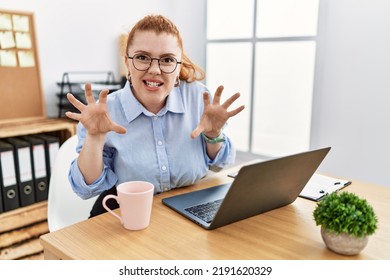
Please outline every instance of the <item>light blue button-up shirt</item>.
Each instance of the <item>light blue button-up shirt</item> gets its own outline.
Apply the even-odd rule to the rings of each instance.
[[[149,181],[155,185],[155,194],[175,188],[190,185],[205,176],[210,167],[222,168],[234,162],[235,158],[235,150],[229,138],[225,135],[226,139],[216,157],[212,161],[207,155],[205,142],[201,136],[194,139],[190,137],[192,131],[198,125],[204,108],[203,99],[203,92],[209,91],[202,83],[198,82],[189,83],[181,81],[180,86],[174,88],[168,97],[166,105],[158,114],[151,113],[135,98],[128,83],[122,89],[108,95],[107,104],[109,114],[114,121],[128,130],[125,134],[118,134],[114,132],[109,132],[106,137],[103,154],[104,168],[99,178],[91,184],[87,185],[78,167],[76,159],[72,162],[69,173],[69,178],[74,192],[84,199],[93,197],[114,186],[126,181],[135,180]],[[86,137],[86,128],[79,122],[77,132],[79,140],[77,149],[79,153]]]

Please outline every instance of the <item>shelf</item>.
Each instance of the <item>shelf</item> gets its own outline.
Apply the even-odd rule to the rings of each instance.
[[[0,214],[0,260],[9,260],[13,259],[28,260],[43,260],[43,249],[39,240],[39,236],[48,232],[47,215],[47,201],[41,201],[30,205],[5,212]],[[21,120],[10,123],[0,124],[0,138],[14,137],[27,135],[50,134],[59,137],[61,144],[71,136],[76,134],[76,129],[77,123],[67,119],[57,118],[49,119],[42,119],[31,121]]]
[[[19,121],[11,123],[3,124],[0,127],[0,138],[12,137],[17,136],[33,134],[47,133],[54,132],[58,133],[62,144],[65,140],[76,133],[76,122],[67,119],[57,118],[42,119],[33,121]]]
[[[86,105],[86,101],[84,95],[85,86],[86,82],[91,83],[92,91],[96,100],[100,91],[104,89],[108,89],[110,93],[121,88],[122,86],[121,82],[116,82],[113,72],[109,71],[82,71],[80,72],[66,72],[63,74],[61,82],[57,82],[57,84],[60,88],[60,91],[57,95],[59,99],[58,105],[59,111],[58,117],[63,117],[65,112],[68,111],[78,112],[77,109],[70,109],[73,107],[66,98],[66,94],[70,92],[79,100]]]
[[[43,201],[41,202],[35,203],[31,205],[13,210],[0,214],[0,233],[8,232],[19,228],[23,228],[29,225],[46,220],[47,218],[47,201]],[[3,244],[4,240],[3,237],[0,243],[0,248],[4,246],[10,244]]]
[[[27,259],[43,259],[43,249],[39,241],[39,236],[48,232],[47,215],[47,201],[43,201],[35,204],[0,214],[0,260]]]

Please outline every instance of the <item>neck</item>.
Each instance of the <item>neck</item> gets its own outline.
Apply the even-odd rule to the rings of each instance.
[[[132,86],[132,91],[136,99],[150,112],[156,114],[166,105],[167,97],[166,97],[163,99],[159,99],[152,95],[148,96],[139,96]]]
[[[144,104],[142,105],[150,112],[156,114],[165,106],[166,102],[166,101],[158,103],[154,104],[150,104],[150,102],[148,105]]]

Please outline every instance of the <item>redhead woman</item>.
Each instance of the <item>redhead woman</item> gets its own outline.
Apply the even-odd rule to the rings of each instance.
[[[129,33],[124,57],[128,72],[128,81],[122,89],[109,94],[107,90],[101,91],[97,101],[94,99],[90,83],[85,86],[86,105],[80,102],[69,92],[67,98],[81,113],[66,112],[67,117],[79,122],[77,130],[79,141],[77,149],[79,155],[71,164],[69,178],[73,189],[83,200],[100,195],[91,213],[91,217],[105,211],[101,206],[101,198],[109,193],[116,193],[115,186],[126,181],[148,181],[154,184],[156,193],[164,192],[176,188],[193,184],[205,176],[211,167],[223,168],[235,161],[235,148],[223,129],[228,120],[243,110],[244,105],[231,110],[231,106],[239,97],[239,93],[235,93],[222,103],[223,86],[218,87],[213,96],[208,89],[201,81],[205,76],[204,72],[188,58],[184,50],[183,41],[178,29],[169,19],[160,15],[148,15],[135,24]]]

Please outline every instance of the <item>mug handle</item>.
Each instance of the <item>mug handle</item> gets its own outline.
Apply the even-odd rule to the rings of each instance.
[[[102,204],[105,209],[111,214],[120,220],[123,225],[123,221],[121,217],[115,213],[106,205],[106,201],[110,199],[112,199],[116,200],[119,204],[118,200],[118,196],[114,196],[116,195],[108,194],[110,195],[106,195],[103,199]]]

